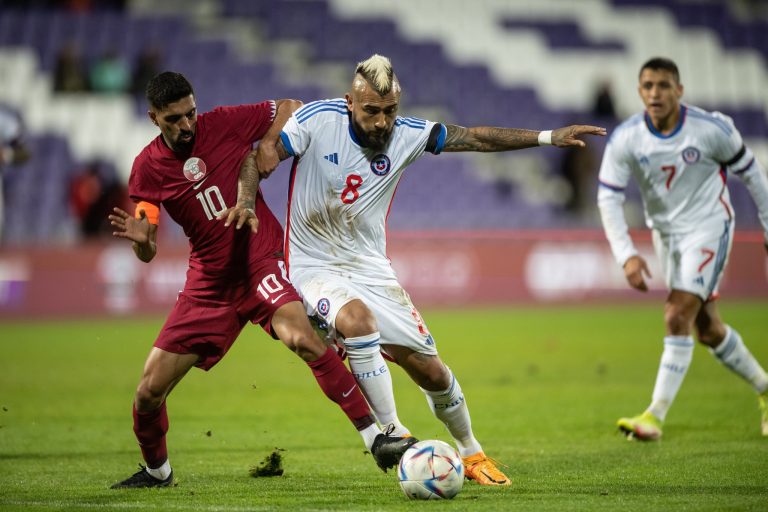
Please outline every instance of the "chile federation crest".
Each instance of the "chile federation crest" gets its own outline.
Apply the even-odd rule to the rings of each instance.
[[[370,167],[372,172],[378,176],[385,176],[389,172],[391,167],[391,163],[389,157],[385,154],[379,154],[374,157],[371,162]]]

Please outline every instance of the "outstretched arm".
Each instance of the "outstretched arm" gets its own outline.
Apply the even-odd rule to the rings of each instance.
[[[586,144],[579,138],[585,135],[596,135],[603,136],[607,133],[605,128],[585,125],[574,125],[544,132],[523,129],[491,127],[473,127],[467,128],[456,125],[446,125],[447,132],[443,150],[447,152],[462,152],[466,151],[489,152],[508,151],[534,147],[540,145],[553,145],[558,147],[579,146],[583,148]]]
[[[144,262],[148,262],[152,260],[157,252],[157,225],[150,223],[145,210],[141,208],[139,212],[140,217],[136,218],[127,212],[115,206],[112,213],[108,217],[111,224],[115,229],[112,234],[116,237],[126,239],[132,241],[132,247],[137,257]]]

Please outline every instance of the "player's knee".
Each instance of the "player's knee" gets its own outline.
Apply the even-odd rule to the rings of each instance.
[[[665,324],[669,333],[673,335],[685,335],[690,333],[692,323],[692,319],[685,309],[670,305],[665,309]]]
[[[431,391],[441,391],[447,389],[450,385],[450,373],[441,368],[430,368],[426,374],[426,381],[422,387]]]
[[[336,329],[347,338],[351,338],[368,335],[378,331],[378,326],[375,317],[368,307],[362,301],[356,300],[344,306],[336,318]]]
[[[138,412],[145,412],[157,409],[161,406],[167,394],[167,389],[154,386],[147,382],[143,381],[138,386],[135,396],[135,405]]]
[[[298,330],[292,331],[285,336],[282,340],[285,346],[297,354],[300,358],[306,362],[314,361],[320,358],[327,350],[326,346],[311,329],[307,330]]]

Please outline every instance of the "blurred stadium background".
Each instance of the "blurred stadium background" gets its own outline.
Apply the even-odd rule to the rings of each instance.
[[[160,226],[158,259],[148,266],[135,260],[128,244],[111,240],[106,215],[111,206],[127,203],[125,187],[134,156],[158,133],[145,114],[143,86],[154,72],[169,69],[185,73],[194,85],[200,112],[218,105],[290,97],[308,101],[341,96],[346,91],[354,64],[375,52],[390,56],[404,88],[402,113],[465,125],[494,125],[547,129],[577,122],[613,126],[642,107],[636,92],[638,66],[653,55],[671,56],[680,66],[686,102],[728,113],[764,165],[768,164],[768,4],[763,0],[474,0],[391,0],[383,3],[354,0],[124,0],[0,1],[0,104],[22,117],[31,158],[26,164],[2,168],[5,202],[0,263],[0,317],[147,312],[166,311],[184,281],[187,246],[182,232],[166,217]],[[547,147],[508,154],[425,156],[406,171],[388,221],[390,254],[403,284],[420,305],[484,305],[497,303],[633,299],[603,237],[595,206],[596,178],[605,141],[590,139],[588,151],[572,152]],[[728,182],[737,215],[737,237],[723,292],[742,298],[768,298],[768,270],[754,204],[737,178]],[[287,172],[285,168],[262,185],[268,202],[280,220],[285,216]],[[627,214],[633,228],[643,228],[638,193],[629,191]],[[648,233],[636,234],[643,251],[651,253]],[[658,298],[663,292],[655,265],[655,290],[647,297]]]

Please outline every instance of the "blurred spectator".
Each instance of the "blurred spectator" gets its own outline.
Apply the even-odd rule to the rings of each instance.
[[[4,204],[2,180],[3,171],[7,166],[20,164],[29,159],[30,155],[29,151],[23,141],[23,125],[19,114],[7,107],[0,105],[0,241],[2,238],[2,233],[4,216]]]
[[[80,231],[83,237],[87,239],[111,234],[112,229],[107,218],[113,206],[126,207],[129,201],[126,189],[119,180],[113,168],[104,162],[94,161],[86,165],[79,173],[74,176],[70,185],[70,201],[76,217],[79,221]]]
[[[589,212],[594,203],[594,190],[595,172],[599,164],[591,146],[587,144],[585,148],[570,147],[565,149],[561,162],[561,174],[570,186],[571,196],[564,206],[567,212],[579,216]]]
[[[161,57],[159,49],[151,46],[143,49],[138,59],[132,78],[131,91],[134,95],[143,99],[146,86],[150,79],[157,75],[160,71]]]
[[[67,43],[62,47],[57,56],[54,71],[54,91],[59,92],[81,92],[88,90],[85,70],[79,50],[76,44],[72,43]]]
[[[595,93],[592,111],[593,115],[603,121],[616,119],[616,115],[610,82],[606,81],[602,81],[598,86]]]
[[[123,58],[114,50],[108,50],[92,65],[89,75],[91,89],[95,92],[110,94],[127,92],[130,84],[130,73],[127,65]]]

